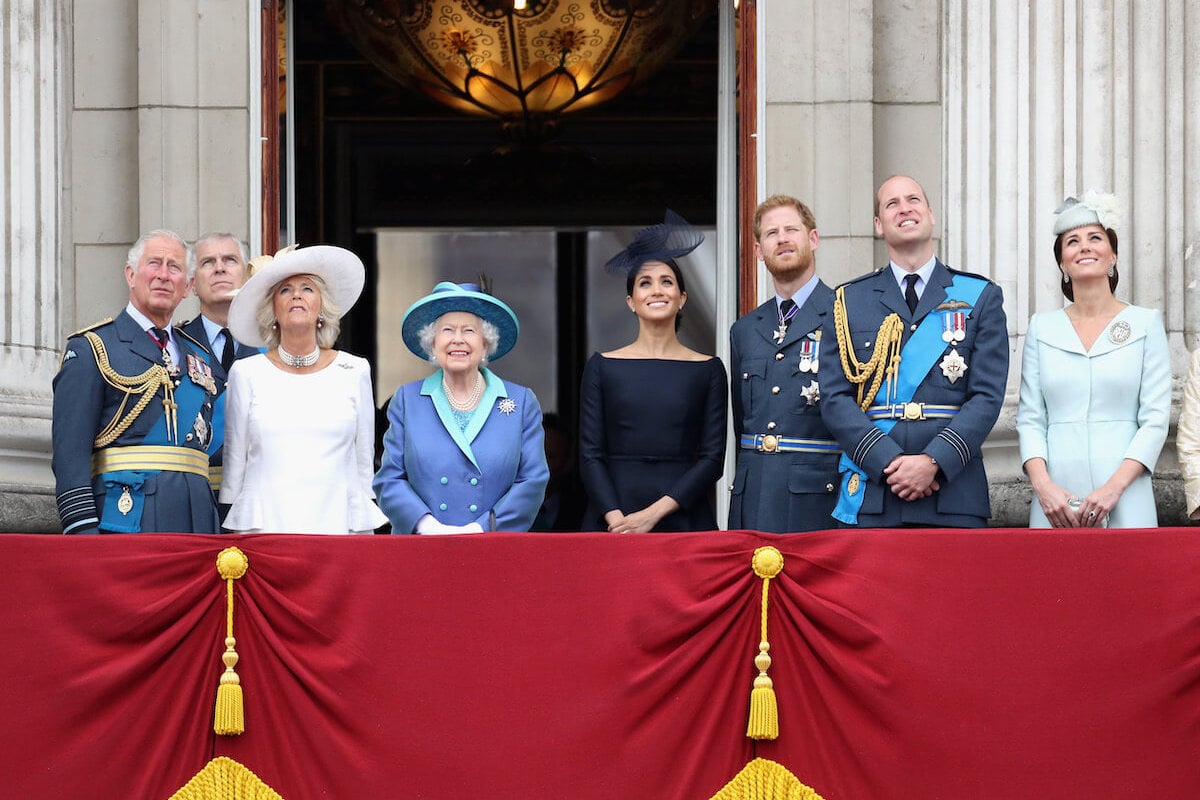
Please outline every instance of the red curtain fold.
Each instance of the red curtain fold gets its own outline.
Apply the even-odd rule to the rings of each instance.
[[[200,536],[143,535],[96,537],[0,536],[8,574],[0,585],[8,693],[0,741],[13,797],[167,798],[217,754],[237,759],[286,798],[670,798],[706,800],[757,754],[779,762],[828,800],[891,798],[1125,797],[1194,798],[1200,790],[1200,539],[1188,529],[1148,531],[837,531],[787,536],[742,532],[629,536],[581,534],[438,537]],[[783,551],[785,572],[771,582],[769,628],[781,736],[755,745],[743,737],[758,640],[761,582],[750,569],[753,550],[768,543]],[[232,544],[246,552],[251,569],[236,585],[235,627],[247,731],[240,737],[215,737],[212,716],[225,633],[224,587],[215,570],[216,553]]]

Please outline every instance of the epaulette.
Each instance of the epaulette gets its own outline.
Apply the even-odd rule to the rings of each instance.
[[[90,325],[80,329],[70,334],[68,338],[82,335],[87,332],[98,328],[113,322],[113,317],[107,317]]]
[[[174,332],[178,335],[192,343],[198,347],[203,351],[208,351],[209,349],[206,345],[202,344],[197,340],[185,331],[183,330],[181,325],[174,325]],[[184,324],[189,324],[185,322]]]
[[[887,264],[883,267],[877,268],[869,272],[863,274],[857,277],[844,282],[836,287],[834,289],[852,285],[858,282],[872,278],[878,275],[882,270],[887,268]]]
[[[966,276],[983,280],[989,283],[995,283],[991,279],[986,276],[946,266],[947,270],[953,274]]]

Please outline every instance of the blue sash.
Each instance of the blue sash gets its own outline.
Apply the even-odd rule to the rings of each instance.
[[[141,522],[144,509],[145,483],[151,476],[158,474],[159,470],[123,470],[101,473],[100,477],[106,488],[104,507],[102,511],[100,526],[104,531],[126,533],[141,533]],[[146,445],[189,446],[185,443],[187,432],[194,431],[195,418],[201,413],[208,392],[185,376],[174,390],[174,399],[177,405],[176,416],[180,441],[176,442],[168,434],[166,413],[161,414],[139,444]],[[128,512],[122,513],[118,507],[119,499],[127,487],[132,505]],[[156,397],[151,403],[161,403],[161,397]]]
[[[888,401],[896,404],[910,402],[924,379],[945,349],[946,344],[941,337],[943,329],[943,316],[951,311],[927,314],[901,351],[901,361],[895,383],[895,391]],[[858,524],[858,514],[862,505],[868,480],[866,473],[844,452],[839,460],[839,471],[842,477],[839,498],[831,517],[849,526]],[[957,273],[946,291],[946,300],[964,302],[973,308],[988,281],[982,279]],[[886,435],[898,420],[889,419],[874,420],[873,424]]]

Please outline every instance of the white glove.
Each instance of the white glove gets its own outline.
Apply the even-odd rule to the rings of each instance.
[[[444,524],[439,521],[431,514],[427,513],[418,520],[416,527],[416,533],[424,535],[432,535],[466,533],[480,533],[483,529],[479,523],[471,523],[460,526]]]

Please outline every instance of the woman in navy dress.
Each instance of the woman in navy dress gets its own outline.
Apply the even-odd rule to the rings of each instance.
[[[589,499],[583,529],[619,532],[715,530],[717,526],[712,501],[713,487],[723,471],[726,436],[727,375],[721,360],[686,348],[678,339],[679,313],[687,299],[683,275],[675,259],[693,251],[704,236],[668,210],[665,223],[641,230],[631,245],[608,262],[607,269],[626,275],[627,303],[640,322],[638,336],[631,344],[610,352],[593,354],[585,368],[581,391],[580,430],[581,474]]]

